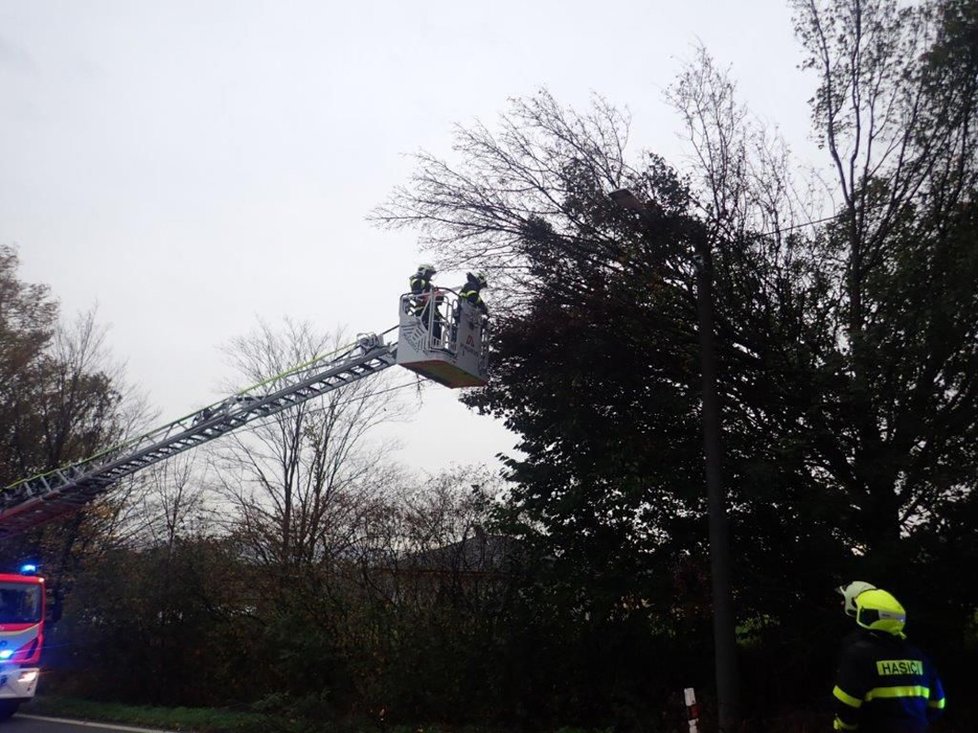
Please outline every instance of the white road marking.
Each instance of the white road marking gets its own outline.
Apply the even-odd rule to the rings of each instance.
[[[87,721],[34,715],[21,713],[17,713],[15,717],[27,719],[89,727],[95,727],[118,731],[122,731],[132,733],[176,733],[168,730],[134,727],[108,723],[102,723],[95,721]]]

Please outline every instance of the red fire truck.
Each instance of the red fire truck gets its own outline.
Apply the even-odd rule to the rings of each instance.
[[[0,719],[8,718],[16,711],[20,703],[32,699],[37,687],[45,621],[45,590],[44,579],[36,575],[36,566],[26,565],[21,568],[21,574],[0,574]]]

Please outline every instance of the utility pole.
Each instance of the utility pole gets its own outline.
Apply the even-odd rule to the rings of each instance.
[[[722,455],[720,410],[718,393],[714,332],[712,252],[706,233],[700,229],[692,231],[693,261],[696,269],[698,329],[701,361],[703,438],[711,566],[711,580],[719,733],[735,733],[740,717],[737,675],[735,616],[733,612],[729,532],[725,492],[722,483]],[[610,193],[611,199],[620,206],[639,214],[645,227],[650,230],[650,207],[626,188]]]
[[[725,491],[722,482],[722,455],[720,409],[717,387],[714,333],[712,256],[708,240],[703,232],[696,232],[694,241],[697,276],[697,300],[699,340],[701,349],[702,411],[705,469],[708,503],[715,663],[720,733],[733,733],[739,722],[739,701],[737,675],[735,616],[733,611],[729,533]]]

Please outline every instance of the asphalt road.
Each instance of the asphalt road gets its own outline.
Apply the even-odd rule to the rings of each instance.
[[[139,728],[113,724],[106,724],[55,718],[49,718],[27,714],[16,714],[13,718],[0,723],[0,733],[164,733],[145,728]]]

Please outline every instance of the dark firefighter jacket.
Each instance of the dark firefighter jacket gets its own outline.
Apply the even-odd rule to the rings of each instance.
[[[427,305],[432,289],[432,284],[430,278],[423,275],[418,271],[409,278],[409,283],[411,292],[415,297],[412,302],[414,315],[420,315]]]
[[[884,632],[860,631],[846,639],[833,692],[836,715],[834,726],[836,730],[857,730],[861,733],[923,733],[931,722],[942,713],[945,703],[943,688],[937,673],[929,659],[917,648],[905,640]]]
[[[468,283],[463,286],[459,292],[459,298],[467,302],[481,311],[484,315],[488,316],[488,309],[481,296],[480,290]]]

